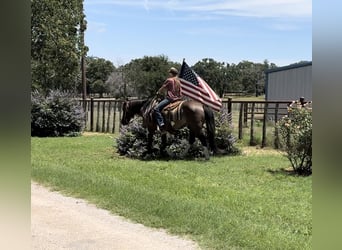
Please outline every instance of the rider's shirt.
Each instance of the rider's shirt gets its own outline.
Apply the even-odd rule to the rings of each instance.
[[[169,77],[164,83],[161,88],[166,90],[166,98],[167,98],[172,101],[175,101],[181,99],[182,95],[181,85],[179,79],[176,77]]]

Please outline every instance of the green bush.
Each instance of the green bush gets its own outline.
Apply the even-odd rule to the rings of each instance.
[[[232,113],[228,113],[228,110],[224,109],[217,113],[216,112],[215,121],[215,126],[216,130],[215,137],[215,142],[219,150],[223,151],[223,154],[239,154],[240,150],[235,146],[235,142],[237,141],[236,137],[233,135],[232,118]]]
[[[160,133],[155,133],[153,139],[152,152],[148,156],[147,152],[148,152],[147,146],[148,142],[147,133],[147,129],[142,126],[142,119],[143,118],[139,117],[132,120],[129,124],[125,126],[121,126],[120,130],[120,134],[118,138],[116,138],[117,150],[121,155],[125,155],[132,158],[143,159],[158,158],[162,157],[160,151],[161,141],[161,137]],[[178,131],[178,133],[174,136],[168,136],[168,138],[165,150],[168,157],[175,159],[182,159],[186,158],[185,150],[189,145],[188,141],[184,139],[188,137],[189,133],[187,127]]]
[[[116,139],[118,152],[122,155],[126,155],[133,158],[140,158],[144,157],[144,156],[147,151],[147,131],[142,125],[142,118],[134,119],[126,126],[120,126],[120,136]]]
[[[310,175],[312,172],[312,106],[311,102],[303,106],[298,102],[293,102],[288,109],[288,116],[283,117],[276,125],[278,130],[279,136],[279,141],[281,149],[285,150],[293,168],[298,174],[305,175]]]
[[[35,91],[31,93],[31,136],[47,137],[66,136],[76,136],[80,134],[84,127],[84,114],[83,109],[79,103],[70,93],[57,90],[51,90],[47,96],[42,95],[39,91]]]
[[[151,154],[147,156],[147,130],[142,125],[142,117],[133,119],[128,125],[120,127],[120,134],[116,141],[118,151],[121,155],[125,155],[129,157],[143,159],[164,157],[160,154],[161,141],[160,133],[156,133],[153,138],[153,149]],[[207,153],[197,138],[195,142],[191,147],[188,141],[189,135],[189,131],[187,127],[179,130],[174,136],[168,136],[167,142],[165,150],[167,157],[174,159],[196,159],[205,157]],[[220,112],[215,116],[216,128],[215,142],[221,154],[237,154],[241,151],[233,145],[237,139],[232,135],[232,131],[229,119],[230,116],[225,112]]]

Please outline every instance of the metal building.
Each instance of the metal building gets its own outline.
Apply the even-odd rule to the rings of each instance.
[[[299,100],[300,97],[304,97],[306,101],[312,101],[312,62],[303,62],[305,63],[300,63],[268,70],[264,72],[266,73],[265,91],[265,97],[266,101],[283,100]]]

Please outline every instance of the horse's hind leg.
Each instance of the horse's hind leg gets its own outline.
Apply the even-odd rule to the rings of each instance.
[[[189,134],[189,144],[192,145],[195,141],[196,136],[195,135],[190,129]]]
[[[205,135],[202,133],[201,132],[198,136],[199,139],[201,143],[204,147],[207,147],[207,141]]]
[[[209,152],[206,138],[204,134],[202,133],[201,132],[198,136],[199,139],[204,148],[204,155],[206,160],[210,159],[209,158]]]
[[[209,158],[209,153],[207,145],[207,141],[205,135],[202,133],[198,133],[197,135],[193,132],[190,129],[189,143],[191,147],[195,141],[196,137],[198,137],[200,141],[203,146],[204,150],[204,155],[206,160],[210,159]]]

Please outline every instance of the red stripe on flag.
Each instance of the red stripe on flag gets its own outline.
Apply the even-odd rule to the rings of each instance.
[[[205,88],[205,91],[209,94],[212,99],[216,101],[219,100],[218,96],[216,94],[204,80],[200,78],[198,78],[199,83],[204,90]]]
[[[199,92],[198,94],[202,96],[202,95],[204,96],[208,96],[206,97],[210,98],[209,93],[204,90],[204,89],[199,86],[197,86],[189,82],[181,80],[182,86],[184,86],[184,85],[188,87],[189,89],[193,89],[197,91],[195,92]]]
[[[199,76],[183,61],[183,63],[180,72],[180,78],[182,86],[182,92],[184,96],[187,96],[206,105],[219,112],[222,107],[222,101],[217,95],[203,79]]]
[[[183,93],[185,97],[186,96],[187,96],[195,100],[205,104],[211,107],[215,110],[218,111],[221,109],[222,105],[220,102],[217,102],[213,101],[209,98],[205,96],[198,95],[198,94],[199,93],[192,89],[188,90],[184,89]]]
[[[219,101],[211,99],[208,93],[204,92],[202,88],[196,86],[190,83],[190,84],[184,81],[180,81],[182,82],[182,91],[183,95],[187,96],[195,100],[205,104],[209,106],[215,110],[215,111],[219,111],[221,109],[222,105],[223,104]]]

